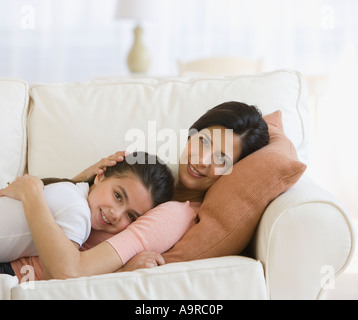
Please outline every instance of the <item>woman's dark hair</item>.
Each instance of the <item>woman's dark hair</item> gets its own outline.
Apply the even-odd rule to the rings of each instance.
[[[190,127],[189,136],[193,135],[194,133],[211,126],[222,126],[232,130],[240,136],[241,140],[242,150],[239,159],[240,160],[255,151],[267,145],[269,141],[269,137],[268,128],[260,110],[255,106],[245,104],[241,102],[232,101],[223,103],[209,110],[202,116]]]
[[[162,203],[172,200],[174,193],[174,178],[172,173],[168,166],[163,163],[157,156],[151,155],[145,152],[134,152],[134,153],[127,155],[124,160],[111,167],[107,167],[104,173],[105,178],[113,177],[122,177],[129,174],[133,174],[138,177],[151,194],[154,207]],[[78,183],[70,179],[52,178],[44,178],[43,181],[44,185],[60,182],[67,182]],[[91,181],[86,181],[91,185],[94,181],[94,177]]]

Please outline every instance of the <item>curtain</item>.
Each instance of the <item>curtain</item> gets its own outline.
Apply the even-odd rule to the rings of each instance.
[[[149,75],[158,76],[174,76],[178,74],[177,59],[188,60],[213,56],[238,56],[255,59],[264,58],[264,71],[283,68],[293,68],[307,76],[310,91],[312,115],[311,162],[308,172],[320,183],[338,196],[351,211],[358,213],[358,205],[355,199],[358,193],[358,171],[355,166],[358,160],[355,142],[358,136],[355,129],[357,114],[356,82],[358,39],[358,0],[165,0],[160,7],[153,7],[162,14],[158,20],[143,21],[145,42],[152,56],[152,64]],[[133,40],[134,21],[114,19],[117,2],[127,0],[0,0],[0,76],[22,78],[30,83],[41,82],[64,82],[130,75],[126,65],[126,58]]]
[[[0,0],[0,76],[20,77],[30,82],[48,82],[71,81],[82,79],[88,79],[98,75],[106,75],[111,69],[118,68],[116,53],[118,47],[115,24],[113,20],[114,1],[82,0],[73,1],[69,0],[35,0],[31,1],[11,0]]]
[[[357,48],[358,38],[354,36],[358,28],[358,1],[352,0],[165,0],[160,8],[152,8],[161,12],[161,18],[156,21],[144,21],[146,44],[152,54],[153,65],[150,73],[157,75],[169,75],[177,73],[177,59],[188,60],[208,56],[228,55],[256,58],[264,58],[266,70],[281,68],[294,68],[305,74],[326,74],[335,68],[348,44]],[[114,15],[117,2],[131,0],[10,0],[0,0],[0,73],[5,76],[20,76],[31,81],[68,81],[86,79],[91,77],[124,75],[128,74],[125,60],[131,45],[134,22],[125,20],[115,20]]]

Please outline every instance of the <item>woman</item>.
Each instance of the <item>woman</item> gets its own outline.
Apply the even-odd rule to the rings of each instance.
[[[202,201],[206,192],[215,181],[229,170],[237,161],[266,145],[269,140],[268,129],[260,111],[256,107],[237,102],[227,102],[211,109],[194,123],[190,129],[187,145],[180,158],[179,171],[179,180],[174,193],[174,199],[180,201]],[[69,245],[64,234],[54,228],[53,221],[49,220],[47,209],[41,202],[29,203],[26,208],[29,224],[34,238],[38,239],[36,246],[45,268],[53,277],[60,278],[74,277],[113,272],[123,265],[122,261],[110,246],[103,242],[80,254],[78,250],[73,250],[74,247]],[[118,161],[123,161],[124,152],[120,152],[98,162],[74,178],[74,180],[80,181],[93,179],[96,174],[100,174]],[[142,257],[147,257],[148,253],[144,253],[133,258],[139,260],[137,266],[142,262],[145,266],[147,261],[152,265],[162,264],[163,260],[160,255],[154,254],[147,260],[142,260]],[[36,183],[24,183],[18,192],[23,192],[33,196],[40,192]],[[182,206],[178,210],[185,210],[189,206]],[[59,266],[54,265],[59,261],[65,261]],[[35,221],[42,221],[40,226],[36,225]],[[46,237],[51,237],[52,246]],[[228,128],[232,135],[226,134]],[[67,262],[71,267],[66,270]],[[42,234],[46,228],[46,235]]]

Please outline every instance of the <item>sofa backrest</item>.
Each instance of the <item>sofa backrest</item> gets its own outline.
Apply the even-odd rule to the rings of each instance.
[[[207,110],[223,102],[235,100],[258,106],[264,115],[279,109],[282,110],[285,131],[296,147],[301,161],[307,162],[307,95],[304,82],[300,74],[290,70],[281,70],[272,72],[245,76],[160,79],[142,78],[123,78],[64,84],[35,84],[30,87],[30,101],[28,121],[28,172],[39,177],[71,177],[90,165],[113,152],[127,148],[157,152],[160,157],[168,161],[175,174],[180,151],[185,145],[187,137],[187,130],[193,122]]]

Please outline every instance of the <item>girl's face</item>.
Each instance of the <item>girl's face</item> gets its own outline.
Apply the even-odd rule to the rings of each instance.
[[[122,231],[135,220],[153,207],[153,203],[151,194],[138,178],[132,174],[120,177],[113,177],[105,178],[102,173],[96,177],[93,185],[91,186],[88,198],[89,207],[91,212],[91,225],[94,230],[99,230],[111,233],[117,233]]]
[[[232,131],[221,126],[213,126],[202,130],[189,138],[188,143],[181,155],[179,169],[179,179],[185,187],[191,190],[202,191],[206,191],[222,175],[230,173],[233,165],[239,160],[242,147],[241,144],[240,136]]]

